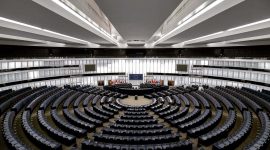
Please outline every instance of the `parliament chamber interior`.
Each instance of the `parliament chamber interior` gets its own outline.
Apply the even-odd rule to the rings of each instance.
[[[0,0],[0,150],[7,150],[270,150],[270,0]]]

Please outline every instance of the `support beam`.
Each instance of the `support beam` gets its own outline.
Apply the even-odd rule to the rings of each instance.
[[[153,43],[149,43],[149,45],[153,45],[153,46],[157,45],[162,42],[167,40],[187,30],[200,23],[209,19],[218,14],[223,12],[232,7],[239,4],[240,3],[244,2],[246,0],[217,0],[202,10],[198,13],[191,17],[187,20],[178,25],[176,28],[169,32],[164,35],[154,42]]]
[[[2,27],[25,32],[39,35],[49,37],[66,41],[69,43],[75,43],[84,45],[88,45],[92,47],[99,47],[99,45],[83,40],[70,36],[56,32],[38,27],[20,22],[6,18],[2,17],[0,17],[0,26]]]
[[[119,41],[113,37],[114,36],[108,33],[104,30],[98,26],[98,24],[94,22],[89,18],[85,18],[80,15],[72,9],[66,5],[66,4],[59,0],[33,0],[31,1],[35,2],[40,5],[63,17],[74,23],[87,30],[99,36],[112,43],[116,45],[120,45],[121,47],[121,43],[117,42]],[[86,16],[85,13],[84,16]]]

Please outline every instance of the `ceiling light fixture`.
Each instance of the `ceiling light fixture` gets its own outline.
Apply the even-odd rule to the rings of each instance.
[[[182,47],[186,45],[190,42],[192,42],[192,41],[201,39],[212,36],[224,33],[224,31],[220,31],[220,32],[213,33],[208,35],[203,36],[189,40],[176,44],[172,45],[172,47]]]
[[[78,9],[72,4],[69,2],[65,0],[52,0],[53,2],[67,11],[78,18],[82,21],[84,22],[93,28],[97,31],[101,33],[103,35],[110,39],[111,42],[119,46],[120,45],[121,45],[118,41],[117,39],[113,38],[114,37],[103,29],[104,28],[99,27],[99,25],[93,21],[82,12]]]
[[[214,44],[217,45],[221,45],[238,43],[250,41],[263,40],[270,39],[270,34],[266,34],[268,35],[263,35],[250,37],[244,38],[235,39],[226,41],[213,43],[209,43],[206,45],[211,46]]]
[[[41,28],[36,26],[31,25],[17,21],[2,17],[0,17],[0,26],[7,27],[5,28],[10,28],[16,30],[20,30],[25,32],[29,32],[25,29],[21,29],[24,27],[25,27],[32,30],[34,34],[38,34],[39,33],[33,31],[37,31],[45,33],[47,35],[41,34],[41,35],[45,36],[50,35],[50,37],[58,38],[59,39],[63,39],[69,41],[73,40],[79,42],[81,44],[90,45],[88,46],[95,47],[99,47],[100,45],[92,43],[89,42],[81,39],[70,36],[56,32],[46,29]]]
[[[206,6],[203,5],[206,5],[206,3],[205,3],[201,5],[197,8],[197,13],[192,16],[189,14],[186,19],[184,18],[185,20],[184,21],[182,20],[178,22],[178,26],[174,29],[166,34],[163,35],[163,36],[153,43],[153,45],[156,45],[157,44],[164,39],[182,27],[187,24],[204,14],[213,8],[225,1],[226,0],[216,0],[210,4]],[[204,6],[204,10],[202,7]]]
[[[32,42],[46,44],[48,46],[57,46],[62,47],[66,45],[65,43],[61,43],[49,41],[42,40],[25,37],[12,35],[2,34],[0,34],[0,38],[14,40],[23,41]]]
[[[257,30],[268,28],[270,27],[270,18],[266,19],[247,24],[232,28],[228,29],[227,30],[214,33],[207,35],[192,39],[188,40],[187,41],[172,45],[172,47],[183,47],[183,43],[185,45],[196,43],[197,43],[209,40],[223,37],[228,36],[234,35]],[[226,41],[232,43],[234,40],[230,41]],[[243,38],[248,40],[250,38]],[[223,43],[221,42],[216,42],[219,43]],[[263,38],[265,37],[263,36],[262,36]]]
[[[253,26],[263,23],[270,22],[270,18],[269,18],[267,19],[266,19],[259,21],[251,23],[244,25],[229,29],[226,31],[232,31],[244,28]]]

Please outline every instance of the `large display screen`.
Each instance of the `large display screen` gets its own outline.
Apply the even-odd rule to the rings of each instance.
[[[85,72],[94,71],[96,71],[96,65],[94,64],[86,64],[85,67]]]
[[[129,80],[143,80],[143,74],[129,74]]]
[[[184,64],[177,64],[176,67],[176,71],[187,72],[188,72],[188,65]]]

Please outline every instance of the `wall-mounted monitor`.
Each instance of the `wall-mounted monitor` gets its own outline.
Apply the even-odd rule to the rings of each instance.
[[[176,67],[176,71],[187,72],[188,72],[188,65],[184,64],[177,64]]]
[[[143,80],[143,74],[129,74],[129,80]]]
[[[85,72],[96,71],[96,65],[94,64],[86,64],[85,67]]]

